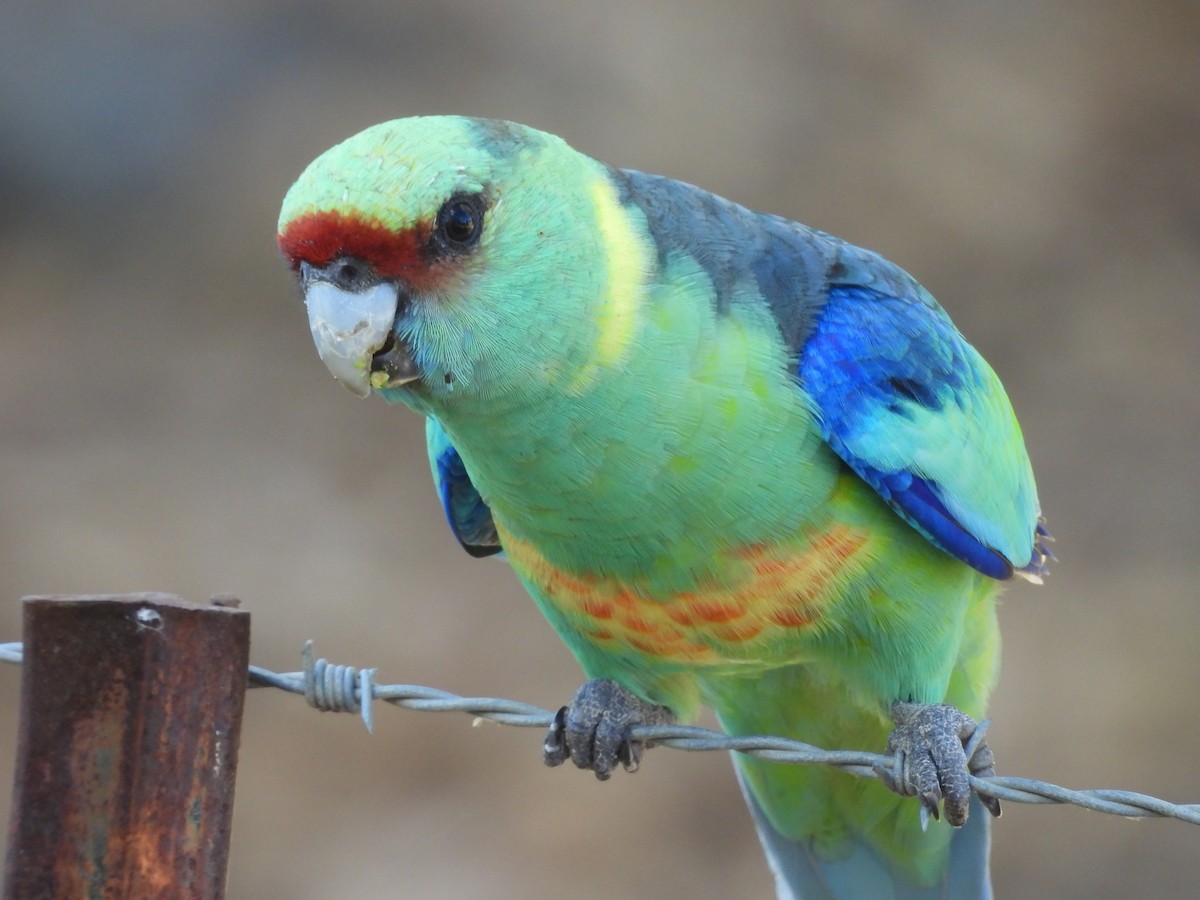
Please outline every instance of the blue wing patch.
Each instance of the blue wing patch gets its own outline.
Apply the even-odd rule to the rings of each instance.
[[[1017,572],[1037,581],[1050,555],[1039,541],[1049,538],[1039,524],[1035,484],[1018,425],[999,380],[981,356],[964,340],[935,300],[907,273],[872,252],[783,218],[758,214],[684,183],[633,171],[610,170],[623,199],[645,217],[662,265],[681,254],[700,264],[712,282],[715,312],[726,314],[738,289],[755,288],[769,307],[786,345],[799,353],[799,377],[812,400],[826,441],[900,515],[936,546],[991,577],[1006,578]]]
[[[1036,490],[1020,430],[1000,382],[983,358],[965,341],[938,305],[918,286],[919,297],[894,297],[860,285],[833,284],[815,327],[802,347],[798,375],[815,404],[824,438],[841,458],[906,520],[935,545],[989,577],[1005,580],[1017,571],[1035,580],[1043,573],[1047,551],[1037,540],[1047,536],[1039,524]]]
[[[427,445],[435,486],[452,533],[467,552],[475,558],[497,554],[502,550],[490,509],[473,484],[460,455],[436,419],[427,417]]]

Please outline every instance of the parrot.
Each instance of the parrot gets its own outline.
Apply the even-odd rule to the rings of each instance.
[[[999,378],[930,294],[902,268],[869,250],[778,215],[756,212],[685,182],[601,163],[547,132],[510,122],[457,116],[416,116],[371,126],[316,157],[285,194],[276,238],[302,292],[317,353],[334,378],[359,397],[375,395],[425,416],[429,466],[451,533],[471,557],[501,555],[577,660],[587,680],[555,717],[542,749],[547,765],[571,762],[605,780],[618,767],[635,770],[646,747],[633,728],[691,721],[707,706],[729,735],[778,735],[829,748],[884,751],[896,762],[873,779],[734,753],[734,766],[781,898],[990,898],[989,818],[1000,813],[997,799],[972,792],[968,777],[996,771],[980,723],[998,671],[997,593],[1016,577],[1040,584],[1053,558],[1021,429]]]

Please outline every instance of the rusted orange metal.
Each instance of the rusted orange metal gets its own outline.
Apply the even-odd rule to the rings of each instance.
[[[250,614],[227,606],[199,606],[165,594],[25,598],[20,723],[4,887],[4,900],[35,898],[222,898],[224,893],[240,729],[248,667]]]

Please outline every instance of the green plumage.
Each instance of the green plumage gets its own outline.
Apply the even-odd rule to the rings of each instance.
[[[477,556],[502,546],[516,572],[590,678],[610,678],[686,717],[709,703],[731,733],[782,733],[829,748],[883,749],[893,701],[944,702],[980,717],[997,670],[998,640],[993,601],[1002,577],[1042,572],[1036,493],[1018,427],[999,381],[928,294],[903,271],[872,253],[792,222],[754,213],[679,182],[609,168],[577,153],[557,138],[510,124],[447,117],[400,120],[371,128],[318,158],[289,192],[280,217],[280,244],[304,279],[332,282],[350,303],[378,283],[395,286],[394,322],[337,376],[363,386],[429,417],[433,473],[455,533]],[[751,794],[774,830],[817,860],[853,859],[866,852],[907,889],[937,883],[946,870],[950,829],[940,822],[922,834],[915,805],[875,783],[829,771],[738,759]],[[314,333],[327,363],[337,340],[322,336],[310,291]],[[347,259],[368,273],[343,277]]]

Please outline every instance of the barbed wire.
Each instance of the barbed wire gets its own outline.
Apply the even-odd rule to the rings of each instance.
[[[374,678],[377,669],[338,665],[314,657],[312,640],[302,649],[302,671],[279,673],[256,666],[249,666],[249,688],[274,688],[303,696],[317,710],[358,713],[369,731],[374,728],[373,701],[383,701],[402,708],[430,712],[459,712],[504,725],[549,729],[556,713],[534,705],[500,698],[463,696],[435,688],[408,684],[376,684]],[[891,770],[898,763],[895,757],[862,751],[826,750],[795,740],[774,736],[732,736],[695,725],[634,726],[630,739],[690,751],[732,751],[780,763],[828,765],[861,777],[879,778],[879,769]],[[1073,790],[1035,779],[1007,776],[967,776],[976,793],[1010,802],[1033,804],[1071,804],[1089,810],[1132,818],[1163,817],[1200,825],[1200,804],[1176,804],[1140,793],[1107,789]],[[0,643],[0,662],[22,663],[22,643]],[[981,737],[987,723],[982,723],[976,734]]]

